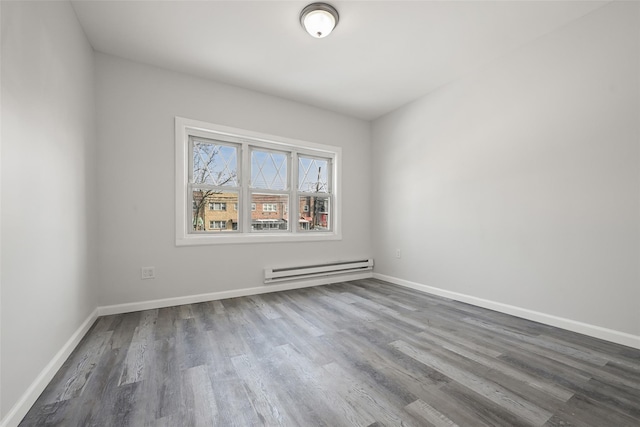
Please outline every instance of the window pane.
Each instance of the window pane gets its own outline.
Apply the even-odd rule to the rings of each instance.
[[[282,194],[267,194],[253,193],[251,197],[252,207],[255,205],[256,209],[252,209],[251,216],[251,231],[257,231],[282,230],[289,230],[288,208],[289,196]]]
[[[256,150],[252,150],[251,155],[251,188],[275,190],[285,190],[289,188],[287,184],[287,155],[283,153],[278,153]]]
[[[318,159],[299,156],[299,165],[298,176],[299,174],[298,190],[303,192],[318,193],[328,193],[330,190],[328,185],[329,163],[328,159]]]
[[[232,208],[238,201],[238,193],[234,192],[223,192],[211,190],[200,189],[196,189],[192,191],[193,196],[192,229],[194,231],[210,232],[231,231],[238,229],[238,211]]]
[[[298,221],[298,230],[321,231],[330,231],[330,198],[323,196],[299,196],[300,218]]]
[[[196,140],[193,141],[193,182],[196,184],[205,184],[219,186],[238,186],[238,179],[237,172],[238,168],[237,151],[237,147]]]

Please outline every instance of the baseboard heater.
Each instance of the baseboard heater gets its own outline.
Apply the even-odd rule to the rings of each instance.
[[[371,271],[373,270],[373,259],[366,259],[364,260],[346,261],[304,266],[281,268],[271,268],[265,269],[265,274],[264,283],[270,283],[291,280],[309,278],[348,273]]]

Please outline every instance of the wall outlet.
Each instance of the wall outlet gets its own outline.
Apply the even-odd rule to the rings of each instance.
[[[155,267],[142,267],[141,270],[141,279],[154,279],[155,277]]]
[[[396,258],[400,259],[401,257],[401,251],[400,249],[396,249]]]

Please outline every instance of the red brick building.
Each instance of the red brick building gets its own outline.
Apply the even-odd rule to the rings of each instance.
[[[237,193],[221,193],[196,191],[194,195],[193,214],[193,226],[195,231],[219,232],[237,230],[238,225],[239,203]],[[256,231],[275,230],[289,230],[288,195],[261,194],[253,193],[251,207],[251,229]],[[305,196],[299,198],[299,208],[300,216],[297,222],[300,230],[329,229],[329,213],[328,198],[324,196]]]

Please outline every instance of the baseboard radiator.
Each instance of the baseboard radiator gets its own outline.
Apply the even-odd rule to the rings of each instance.
[[[269,283],[280,282],[284,281],[317,277],[356,272],[364,272],[373,270],[373,259],[364,259],[366,260],[345,261],[313,265],[282,268],[271,268],[265,269],[264,283]]]

